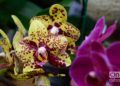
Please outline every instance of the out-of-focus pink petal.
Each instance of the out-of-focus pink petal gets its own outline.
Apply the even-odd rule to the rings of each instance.
[[[112,34],[116,29],[116,23],[114,23],[114,24],[110,26],[107,30],[98,40],[100,42],[104,41],[106,39],[110,36],[112,35]]]
[[[70,82],[70,86],[78,86],[74,80],[72,79]]]
[[[86,81],[86,77],[89,72],[94,70],[92,60],[88,57],[90,56],[81,56],[77,58],[73,63],[70,69],[70,75],[73,80],[79,85],[77,86],[86,86],[87,85]]]
[[[106,60],[104,60],[104,58],[100,55],[99,54],[94,52],[95,53],[91,53],[91,55],[87,56],[81,56],[76,59],[73,63],[70,69],[70,75],[73,80],[79,85],[77,86],[105,86],[106,81],[108,80],[109,68],[107,64],[106,65]],[[95,72],[96,76],[94,77],[89,76],[90,72]]]
[[[112,65],[118,67],[120,70],[120,59],[119,61],[120,57],[120,42],[114,42],[107,50],[107,55]]]
[[[109,74],[108,76],[109,72],[111,66],[108,60],[106,55],[96,52],[91,52],[91,57],[94,67],[94,69],[97,73],[103,80],[104,81],[108,80],[108,79]]]
[[[89,37],[88,35],[82,43],[81,46],[78,47],[79,52],[78,53],[78,54],[81,53],[89,52],[87,51],[88,49],[86,48],[89,48],[90,44],[90,42],[98,40],[104,28],[105,24],[105,20],[104,16],[100,18],[97,22],[93,30],[89,35]]]
[[[76,59],[74,61],[71,67],[70,72],[71,78],[80,86],[104,86],[107,80],[108,80],[108,76],[111,65],[108,59],[104,48],[101,43],[97,42],[91,42],[90,46],[88,46],[90,47],[85,50],[88,51],[87,54],[83,53],[85,54],[78,55]],[[88,76],[91,71],[94,71],[96,73],[96,77],[94,78],[92,78]]]
[[[90,42],[88,44],[84,45],[85,46],[77,50],[77,56],[83,55],[90,54],[91,51],[97,51],[95,52],[105,53],[105,50],[102,44],[94,41]]]
[[[88,37],[88,39],[86,40],[92,41],[93,40],[97,40],[100,36],[105,26],[105,17],[104,16],[100,18],[97,22],[94,28]]]
[[[102,75],[107,76],[108,76],[108,73],[111,66],[111,64],[107,56],[104,48],[102,44],[98,42],[95,42],[95,41],[91,43],[91,45],[90,56],[93,62],[94,66],[97,72],[98,69],[101,74],[102,72]]]
[[[102,44],[98,42],[94,41],[92,42],[91,43],[90,48],[91,46],[90,50],[91,49],[90,51],[95,51],[96,52],[105,54],[105,50]]]

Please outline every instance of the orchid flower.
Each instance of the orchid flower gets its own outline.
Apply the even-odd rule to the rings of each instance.
[[[110,36],[112,35],[112,34],[116,29],[116,22],[107,28],[106,24],[105,23],[105,17],[104,16],[100,18],[97,22],[94,28],[89,35],[85,37],[85,39],[79,47],[78,50],[77,54],[82,55],[84,53],[85,54],[86,53],[87,55],[87,49],[88,49],[90,45],[89,45],[92,41],[96,41],[101,43],[102,42]]]
[[[67,51],[71,51],[69,52],[74,53],[75,43],[79,38],[80,37],[80,33],[79,29],[78,29],[70,23],[68,22],[67,21],[67,13],[64,7],[58,4],[56,4],[52,6],[51,7],[49,11],[50,16],[48,15],[36,16],[32,18],[31,22],[34,21],[38,21],[42,23],[47,29],[49,34],[53,34],[55,35],[59,34],[63,35],[67,38],[68,42]],[[36,33],[35,30],[34,33]]]
[[[116,42],[111,44],[108,48],[105,48],[101,43],[97,42],[93,42],[90,44],[91,46],[90,50],[89,48],[90,53],[85,55],[82,55],[78,56],[78,58],[74,61],[70,70],[70,72],[71,78],[78,84],[75,86],[106,86],[107,83],[109,83],[112,85],[111,81],[110,83],[109,81],[109,73],[112,71],[120,71],[120,63],[118,59],[119,59],[120,53],[119,54],[120,48],[120,42]]]
[[[94,29],[93,30],[89,35],[82,43],[79,47],[77,51],[77,55],[75,60],[74,60],[72,65],[71,66],[70,70],[70,74],[72,81],[72,85],[74,82],[74,86],[105,86],[107,82],[108,84],[109,82],[109,72],[112,71],[116,71],[120,70],[119,67],[119,63],[118,59],[120,55],[119,51],[120,49],[120,42],[116,42],[112,44],[109,48],[105,48],[102,44],[102,40],[103,41],[111,35],[114,31],[116,27],[116,23],[115,23],[112,25],[103,33],[103,28],[104,30],[105,24],[104,17],[103,17],[99,20],[98,20],[97,24],[96,24]]]
[[[0,29],[0,34],[2,35],[4,39],[0,41],[0,44],[4,51],[7,62],[6,64],[3,64],[0,66],[1,68],[10,67],[12,66],[14,70],[14,74],[10,73],[10,74],[13,78],[20,79],[27,79],[37,75],[40,74],[40,75],[45,74],[45,70],[43,68],[44,65],[48,62],[54,66],[59,68],[63,67],[67,67],[71,65],[71,60],[69,55],[66,50],[70,50],[72,53],[72,50],[75,46],[75,42],[76,42],[80,35],[80,33],[78,29],[71,24],[67,22],[67,13],[63,6],[59,5],[60,4],[56,4],[52,6],[51,6],[49,11],[50,15],[51,16],[46,15],[38,16],[32,18],[30,22],[30,25],[27,37],[26,35],[27,31],[25,29],[20,20],[14,15],[12,15],[12,17],[14,21],[18,28],[18,30],[15,35],[13,39],[13,43],[11,44],[6,34],[1,30]]]

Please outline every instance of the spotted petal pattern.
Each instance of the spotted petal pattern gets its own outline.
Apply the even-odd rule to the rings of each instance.
[[[2,47],[9,61],[8,62],[14,65],[13,66],[14,73],[9,73],[10,76],[16,79],[27,79],[35,76],[45,74],[45,71],[42,66],[48,62],[52,64],[53,66],[61,68],[62,67],[67,67],[71,65],[71,60],[69,54],[67,53],[69,49],[69,51],[73,52],[75,47],[75,43],[78,39],[80,35],[80,33],[78,29],[71,24],[67,22],[67,13],[64,7],[58,4],[55,4],[51,6],[49,12],[50,15],[46,15],[38,16],[33,17],[30,21],[30,25],[27,37],[26,35],[27,31],[26,32],[25,28],[19,19],[14,15],[12,15],[13,20],[16,25],[17,25],[18,29],[18,30],[15,35],[12,42],[13,46],[11,45],[9,40],[6,34],[1,30],[0,29],[0,34],[2,35],[4,39],[2,40],[0,40],[0,44]]]
[[[28,34],[32,39],[32,40],[36,41],[37,45],[39,42],[39,40],[44,40],[44,39],[48,34],[47,28],[45,26],[42,22],[37,19],[33,19],[35,20],[32,20],[30,26]]]
[[[35,26],[32,27],[36,28],[34,27],[38,26],[36,23],[38,23],[38,22],[44,25],[41,26],[44,26],[48,29],[48,33],[51,34],[52,34],[51,31],[54,27],[58,29],[58,33],[56,34],[62,34],[60,35],[66,36],[66,37],[68,41],[68,51],[71,51],[69,52],[74,53],[75,46],[75,42],[79,39],[80,35],[80,33],[79,29],[78,29],[74,26],[71,24],[67,22],[67,13],[64,7],[58,4],[54,4],[53,7],[52,5],[49,11],[50,16],[46,15],[38,16],[33,17],[31,20],[32,23],[33,21],[37,22],[33,24],[35,25],[35,24],[37,25]],[[37,29],[37,32],[41,32],[41,30],[43,33],[40,33],[44,35],[44,30],[46,29],[42,30],[42,28],[40,31],[40,29]],[[32,32],[32,29],[33,31],[36,30],[30,27],[29,32]],[[36,35],[38,38],[39,36],[38,34],[38,37],[36,33]],[[46,30],[45,33],[46,35]]]
[[[65,51],[67,47],[68,43],[67,39],[65,39],[67,38],[61,35],[57,35],[59,36],[48,36],[47,39],[46,44],[50,50],[50,54],[51,53],[55,55],[59,55],[58,54]],[[49,52],[49,51],[48,50],[48,52]]]
[[[11,57],[10,52],[12,48],[12,46],[7,36],[4,32],[4,30],[3,32],[0,28],[0,34],[2,35],[3,39],[0,40],[0,45],[3,49],[3,50],[5,53],[6,59],[8,63],[12,63],[13,62],[13,58]]]
[[[67,19],[67,13],[64,7],[58,4],[55,4],[51,6],[49,11],[50,15],[54,21],[59,21],[57,22],[61,21],[60,22],[68,20]]]

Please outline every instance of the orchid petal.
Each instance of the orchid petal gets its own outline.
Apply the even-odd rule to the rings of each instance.
[[[80,86],[86,86],[88,85],[85,85],[85,81],[84,80],[86,76],[90,71],[94,71],[97,75],[98,80],[103,84],[101,85],[100,86],[104,86],[105,83],[108,78],[109,71],[111,68],[112,67],[110,61],[109,63],[109,59],[108,59],[104,48],[101,43],[94,41],[95,42],[91,42],[87,48],[84,47],[84,50],[78,53],[77,57],[73,63],[70,70],[70,74],[73,80],[77,82],[76,83]],[[80,64],[83,63],[87,65],[90,65],[91,64],[90,68],[93,70],[88,70],[88,67],[90,66],[86,67],[86,70],[84,67],[82,68],[83,65]],[[100,85],[95,85],[98,83],[94,83],[95,84],[93,85],[93,83],[91,81],[88,81],[88,83],[89,85],[88,86],[95,86],[99,86]],[[78,73],[82,73],[79,75],[78,77]],[[92,84],[92,85],[90,85],[90,83]],[[84,59],[85,61],[82,60]],[[82,72],[83,71],[85,72]]]
[[[26,33],[26,29],[25,28],[17,16],[13,15],[12,14],[12,19],[13,19],[15,24],[17,25],[18,29],[18,30],[15,35],[13,39],[13,47],[16,48],[20,40],[24,38],[23,37]]]
[[[120,42],[114,42],[114,43],[110,45],[110,46],[107,50],[107,54],[108,58],[113,66],[117,67],[118,69],[120,66],[120,60],[119,62],[120,54]]]
[[[101,35],[105,25],[105,20],[104,16],[100,18],[97,22],[92,32],[90,33],[89,38],[90,41],[95,40],[97,40],[100,36]]]
[[[53,20],[59,22],[66,21],[67,19],[67,13],[65,9],[62,5],[56,4],[55,4],[51,6],[49,12],[49,13]]]
[[[94,67],[95,69],[94,70],[105,80],[107,80],[109,75],[108,76],[111,65],[106,55],[96,52],[92,51],[94,52],[91,52],[91,58],[93,62]]]
[[[18,18],[19,17],[17,17],[14,15],[12,15],[12,17],[14,21],[18,28],[18,30],[15,35],[13,39],[13,46],[16,51],[16,48],[18,48],[19,43],[23,38],[23,37],[26,33],[25,27],[23,26],[21,22]],[[21,63],[20,65],[18,58],[17,60],[16,56],[14,56],[14,66],[15,64],[14,71],[15,76],[16,75],[20,72],[22,71]]]
[[[26,32],[26,30],[25,28],[17,16],[13,15],[12,14],[12,19],[13,19],[18,28],[18,32],[19,30],[24,36]]]
[[[54,54],[49,54],[49,58],[47,59],[49,59],[49,63],[56,67],[61,68],[67,67],[71,65],[71,60],[68,54],[66,53],[62,53],[64,54],[59,54],[58,56],[52,55]]]
[[[0,31],[1,36],[2,34],[3,40],[0,42],[2,46],[4,43],[5,47],[4,48],[5,52],[10,51],[8,50],[12,47],[8,37],[1,28]]]
[[[78,86],[74,80],[72,79],[70,82],[70,86]]]
[[[13,38],[13,45],[14,49],[18,47],[19,42],[23,39],[23,34],[19,31],[18,30]]]
[[[99,52],[100,53],[105,54],[105,50],[102,44],[99,43],[95,41],[91,41],[93,42],[90,42],[87,44],[81,47],[80,45],[79,48],[77,52],[77,56],[79,57],[80,55],[84,55],[88,54],[89,55],[91,51]]]
[[[31,19],[31,24],[30,25],[28,34],[32,39],[33,40],[38,44],[40,40],[44,40],[45,38],[48,34],[47,28],[45,26],[41,21],[36,18],[32,20]]]
[[[48,36],[47,39],[46,44],[48,48],[49,50],[50,48],[50,53],[51,53],[57,56],[60,52],[64,52],[66,50],[68,43],[67,39],[65,39],[67,38],[61,35],[56,36],[52,35],[50,36]]]
[[[108,38],[108,37],[112,35],[112,34],[116,29],[116,23],[114,23],[114,24],[110,26],[104,34],[102,34],[102,36],[97,40],[101,42]]]
[[[73,80],[80,86],[103,86],[105,85],[105,81],[108,80],[109,68],[107,64],[106,64],[105,55],[104,57],[100,54],[96,52],[93,52],[89,55],[83,55],[85,56],[80,55],[73,63],[70,70],[70,74]],[[93,71],[94,73],[95,71],[96,77],[95,76],[92,82],[92,77],[89,76],[89,73]]]
[[[41,15],[43,16],[36,16],[32,18],[30,22],[34,22],[32,21],[37,20],[44,24],[47,29],[48,27],[48,26],[52,24],[52,20],[51,20],[50,16],[46,15]]]
[[[66,36],[66,37],[68,40],[68,47],[67,47],[70,52],[73,53],[74,53],[75,47],[75,42],[79,39],[80,35],[80,33],[79,29],[78,29],[74,26],[71,24],[67,22],[65,22],[61,24],[60,28],[60,32],[59,33],[65,36]]]
[[[105,49],[101,43],[94,41],[92,43],[91,41],[90,48],[90,53],[92,51],[97,52],[103,54],[105,54]]]
[[[66,22],[65,22],[61,24],[60,29],[63,31],[61,33],[67,37],[69,37],[75,41],[77,41],[78,40],[80,36],[80,32],[79,29],[74,26],[70,23]]]
[[[69,37],[66,37],[68,41],[67,51],[71,53],[69,54],[74,54],[75,53],[76,45],[74,41],[74,40]]]
[[[86,51],[88,50],[89,53],[89,50],[87,48],[91,47],[90,46],[90,42],[99,40],[101,34],[105,25],[105,18],[103,17],[99,19],[96,24],[93,30],[89,35],[89,37],[88,35],[82,43],[81,46],[79,46],[78,50],[79,48],[78,55],[81,51],[82,53],[83,48],[84,50],[84,51],[88,52]]]
[[[28,38],[24,38],[24,39],[20,41],[17,45],[17,47],[15,47],[16,55],[17,57],[23,65],[23,72],[27,72],[33,70],[34,67],[35,69],[34,60],[34,53],[37,45],[33,42],[29,40],[31,39]]]
[[[87,74],[91,71],[95,71],[94,70],[93,66],[92,61],[89,57],[90,56],[80,56],[79,58],[75,59],[71,66],[70,71],[70,75],[72,79],[76,82],[77,85],[78,83],[78,86],[87,86],[87,84],[85,80],[87,80],[85,78]]]
[[[82,53],[79,53],[78,57],[81,55],[89,55],[89,58],[90,56],[93,62],[94,66],[96,66],[96,69],[100,71],[102,71],[102,73],[106,73],[107,76],[109,69],[111,66],[111,64],[108,59],[106,55],[105,56],[106,53],[104,48],[102,44],[98,42],[95,41],[91,42],[90,46],[88,47],[90,48],[85,49],[89,52],[84,52],[85,48],[82,52],[81,50]],[[103,65],[105,66],[100,66]]]
[[[61,59],[61,63],[64,63],[66,67],[70,66],[71,65],[71,61],[70,56],[66,53],[62,53],[64,54],[59,54],[58,57],[59,58]]]
[[[10,51],[12,48],[12,47],[7,35],[4,33],[5,32],[0,29],[0,34],[1,34],[3,38],[4,39],[0,40],[0,44],[4,51],[6,56],[7,61],[12,64],[13,61],[11,56],[10,55]]]

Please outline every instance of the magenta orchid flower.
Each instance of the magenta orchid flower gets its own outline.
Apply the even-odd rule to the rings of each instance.
[[[87,35],[85,39],[82,43],[80,47],[79,45],[79,49],[78,53],[80,56],[83,52],[86,53],[86,51],[87,53],[86,48],[88,48],[88,47],[90,43],[90,42],[95,41],[102,42],[110,36],[112,35],[112,34],[116,29],[116,22],[112,25],[107,28],[106,29],[105,18],[104,16],[100,18],[97,22],[94,28],[90,34],[89,35],[88,37]]]
[[[106,27],[105,24],[104,17],[102,17],[102,18],[98,20],[97,25],[96,23],[95,27],[88,37],[86,37],[86,38],[79,47],[77,52],[77,56],[75,60],[74,60],[72,65],[70,69],[70,75],[74,84],[74,86],[105,86],[107,82],[108,84],[109,82],[109,72],[112,71],[118,71],[120,66],[118,59],[120,55],[119,50],[120,52],[120,42],[116,42],[112,44],[109,48],[106,49],[102,44],[102,42],[112,34],[116,28],[116,23],[115,23],[108,28],[108,29],[104,31],[105,27]]]

